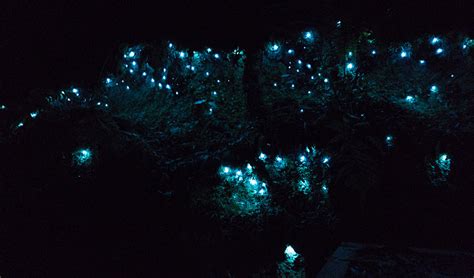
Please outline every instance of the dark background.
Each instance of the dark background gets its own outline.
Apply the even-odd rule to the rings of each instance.
[[[20,102],[33,94],[41,94],[42,90],[57,90],[63,87],[75,85],[88,87],[94,85],[107,72],[113,70],[114,59],[124,43],[151,43],[168,38],[191,48],[209,46],[216,48],[255,47],[272,34],[294,32],[308,26],[319,28],[333,24],[339,19],[352,28],[371,28],[379,38],[398,41],[411,39],[421,34],[454,31],[472,33],[474,14],[473,2],[468,0],[440,1],[425,0],[421,1],[410,0],[320,1],[193,1],[189,0],[171,1],[150,1],[146,4],[135,1],[117,1],[113,3],[90,3],[74,0],[58,1],[8,1],[0,10],[0,49],[3,72],[0,79],[0,99],[3,103]]]

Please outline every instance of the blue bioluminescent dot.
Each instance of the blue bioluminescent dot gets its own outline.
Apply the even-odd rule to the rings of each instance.
[[[267,156],[267,155],[262,152],[261,154],[260,152],[259,159],[262,160],[266,160]]]
[[[306,157],[303,155],[302,154],[299,158],[300,162],[305,162],[306,161]]]
[[[330,158],[326,156],[327,157],[323,157],[322,159],[322,163],[323,163],[325,164],[329,162]]]
[[[309,70],[310,69],[312,68],[311,64],[307,64],[306,66]]]
[[[219,59],[220,55],[216,53],[215,55],[214,53],[214,58]]]
[[[303,61],[299,60],[296,62],[300,65],[303,63],[301,62]]]
[[[1,106],[0,104],[0,110],[5,110],[7,107],[6,106],[2,104]]]
[[[97,102],[96,105],[100,106],[101,104],[101,102]]]
[[[169,48],[172,48],[173,46],[172,42],[171,44],[170,42],[168,45]]]
[[[109,78],[106,78],[106,83],[109,84],[113,81]]]
[[[371,53],[373,55],[377,54],[376,53],[376,50],[372,50]]]
[[[146,76],[147,74],[148,73],[144,72],[143,71],[142,76]]]
[[[136,61],[132,61],[132,65],[135,66],[137,65],[137,62]]]
[[[130,90],[130,88],[127,84],[126,89],[129,90]]]
[[[313,93],[310,91],[307,92],[309,96],[310,95]]]
[[[132,74],[135,72],[133,71],[135,70],[131,69],[128,71]]]
[[[278,162],[281,162],[282,160],[282,158],[278,156],[274,159]]]
[[[324,80],[324,83],[328,83],[329,82],[328,78],[324,78],[323,82]]]
[[[19,122],[17,125],[17,128],[23,127],[24,125],[24,123],[23,122]]]
[[[181,51],[179,54],[179,56],[180,58],[184,58],[185,57],[185,53]]]
[[[351,70],[354,68],[354,64],[353,63],[349,63],[346,65],[346,69]]]
[[[296,52],[292,49],[289,49],[288,52],[288,54],[293,54]]]
[[[292,264],[296,260],[299,255],[300,254],[296,253],[292,246],[288,245],[285,250],[284,253],[288,262]]]
[[[439,42],[440,41],[439,38],[435,37],[433,39],[432,37],[431,44],[433,44],[433,45]]]
[[[421,64],[425,64],[427,62],[424,60],[419,60],[420,65]]]
[[[241,170],[237,170],[236,172],[236,176],[242,176],[242,171]]]
[[[36,118],[38,114],[38,112],[36,111],[30,113],[31,118]]]
[[[80,91],[76,88],[73,88],[72,91],[74,94],[78,94],[79,92]]]
[[[165,88],[166,86],[166,89],[171,89],[171,86],[168,84],[166,84]]]
[[[336,22],[336,27],[339,27],[337,28],[341,27],[342,23],[343,22],[339,20],[339,21]]]
[[[400,53],[400,57],[402,58],[406,58],[408,55],[409,54],[405,51],[403,51]]]
[[[211,93],[215,96],[217,96],[217,92],[215,91],[214,91]]]
[[[430,88],[430,92],[434,93],[438,92],[438,87],[436,85],[432,85]]]
[[[415,99],[413,96],[407,96],[405,99],[406,102],[410,103],[414,103]]]
[[[439,48],[436,50],[436,54],[439,54],[443,53],[444,50],[442,48]]]
[[[250,178],[249,183],[254,186],[257,185],[257,180],[254,178]]]
[[[247,167],[247,170],[252,171],[252,166],[248,163],[246,167]]]
[[[162,80],[166,80],[167,78],[164,74],[162,77]]]
[[[306,33],[305,31],[304,38],[308,40],[309,40],[313,38],[313,34],[311,32],[307,31]]]
[[[80,166],[84,166],[90,164],[90,163],[92,159],[92,153],[90,149],[86,148],[82,149],[80,149],[74,152],[73,153],[72,155],[74,164]]]
[[[155,83],[155,79],[153,78],[151,78],[151,82],[154,83]]]
[[[326,185],[327,184],[323,184],[321,188],[321,189],[324,194],[328,193],[328,189]]]
[[[274,51],[276,51],[280,48],[279,47],[277,44],[273,44],[275,45],[272,45],[271,49]]]
[[[229,173],[230,169],[229,167],[224,167],[224,171],[223,169],[224,173]]]
[[[295,84],[293,84],[292,83],[291,88],[295,88]]]
[[[213,51],[212,50],[211,48],[207,48],[207,52],[209,53]]]
[[[348,57],[352,57],[353,56],[353,52],[351,51],[349,52],[348,53]]]
[[[462,46],[462,49],[466,49],[467,47],[466,43],[465,45],[464,43]]]
[[[128,56],[131,58],[135,56],[135,52],[134,51],[130,51]]]
[[[277,83],[273,83],[273,86],[276,87],[277,87]]]

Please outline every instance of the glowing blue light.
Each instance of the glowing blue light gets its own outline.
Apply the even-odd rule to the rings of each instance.
[[[132,74],[135,72],[133,71],[135,70],[131,69],[128,71]]]
[[[462,49],[466,49],[467,47],[466,43],[465,45],[464,43],[462,46]]]
[[[377,54],[376,53],[376,50],[372,50],[371,53],[373,55]]]
[[[72,156],[73,156],[73,161],[76,165],[80,166],[90,164],[92,157],[92,151],[91,153],[90,149],[87,148],[85,149],[80,149],[74,152]]]
[[[38,114],[38,113],[36,110],[35,112],[31,112],[30,114],[31,118],[36,118]]]
[[[348,56],[351,57],[353,56],[353,52],[351,50],[349,53],[348,51]]]
[[[133,51],[129,52],[129,55],[127,55],[131,58],[135,56],[135,53],[136,52]]]
[[[311,69],[312,65],[311,67],[311,64],[308,64],[305,66],[309,69]]]
[[[284,253],[288,262],[292,264],[296,260],[299,255],[300,254],[296,253],[292,246],[288,245],[285,250]]]
[[[229,167],[224,167],[224,173],[229,173],[230,169]]]
[[[266,160],[267,156],[267,155],[262,152],[261,154],[260,152],[259,159],[262,160]]]
[[[303,155],[301,155],[299,159],[301,161],[299,162],[303,162],[302,163],[306,161],[306,157]]]
[[[179,55],[180,58],[184,58],[185,57],[185,53],[184,52],[180,52]]]
[[[391,135],[387,135],[385,139],[386,143],[391,144],[392,140],[393,142],[393,137]]]
[[[312,33],[308,31],[307,33],[306,31],[304,35],[305,39],[309,40],[313,38],[313,34]]]
[[[220,55],[216,53],[215,55],[214,53],[214,58],[219,59],[220,57]]]
[[[303,63],[301,62],[303,61],[299,60],[296,62],[300,65]]]
[[[17,125],[17,128],[23,127],[24,125],[24,123],[23,122],[19,122]]]
[[[151,78],[151,82],[154,83],[155,83],[155,79],[153,78]]]
[[[326,156],[327,157],[323,157],[322,162],[323,163],[325,164],[329,162],[330,158]]]
[[[250,178],[249,183],[254,186],[257,185],[257,180],[254,178]]]
[[[136,61],[133,61],[132,64],[134,66],[138,65],[137,64]]]
[[[208,72],[206,72],[205,75],[208,76],[211,74]]]
[[[415,99],[413,96],[407,96],[405,99],[406,102],[410,103],[414,103]]]
[[[341,27],[342,23],[342,21],[337,21],[336,23],[336,27],[339,27],[337,28]]]
[[[217,92],[215,91],[214,91],[211,93],[215,96],[217,96]]]
[[[77,88],[73,88],[72,91],[74,94],[78,95],[79,91]]]
[[[172,48],[173,46],[172,42],[171,44],[170,42],[168,45],[169,48]]]
[[[276,158],[277,163],[278,162],[282,162],[282,158],[278,156]]]
[[[274,51],[277,51],[279,48],[280,47],[276,44],[275,44],[270,48]]]
[[[109,84],[113,81],[109,78],[106,78],[106,83]]]
[[[247,167],[247,170],[252,171],[252,166],[248,163],[246,167]]]
[[[307,92],[309,96],[310,95],[313,93],[310,91]]]
[[[346,65],[346,69],[351,70],[354,68],[354,64],[353,63],[349,63]]]
[[[97,105],[100,106],[101,104],[101,102],[97,102]]]
[[[327,184],[323,184],[321,188],[321,189],[324,194],[328,193],[328,189],[326,185]]]
[[[402,58],[406,58],[408,55],[409,54],[405,51],[403,51],[400,53],[400,57]]]
[[[143,71],[142,76],[146,76],[147,74],[148,73],[144,72]]]
[[[166,84],[165,88],[166,86],[166,89],[171,89],[171,86],[168,84]]]
[[[324,83],[328,83],[329,82],[328,78],[326,78],[322,81],[324,81]]]
[[[130,90],[130,88],[127,84],[126,89],[129,90]]]
[[[191,66],[191,70],[194,71],[195,71],[195,67],[193,66]]]
[[[430,92],[435,93],[439,92],[438,91],[438,87],[436,85],[432,85],[430,89]]]
[[[432,37],[431,44],[435,44],[439,42],[440,41],[439,38],[435,37],[433,39]]]
[[[439,54],[443,53],[444,50],[442,48],[439,48],[436,50],[436,54]]]
[[[273,86],[276,87],[277,87],[277,83],[274,83]]]
[[[163,81],[167,79],[168,78],[164,75],[163,74],[162,79]]]
[[[419,60],[420,65],[421,64],[425,64],[427,62],[424,60]]]
[[[213,51],[212,50],[211,48],[207,48],[207,52],[209,53]]]
[[[7,107],[6,106],[2,104],[0,107],[1,110],[5,110]]]
[[[293,54],[296,52],[292,49],[289,49],[288,52],[288,54]]]

